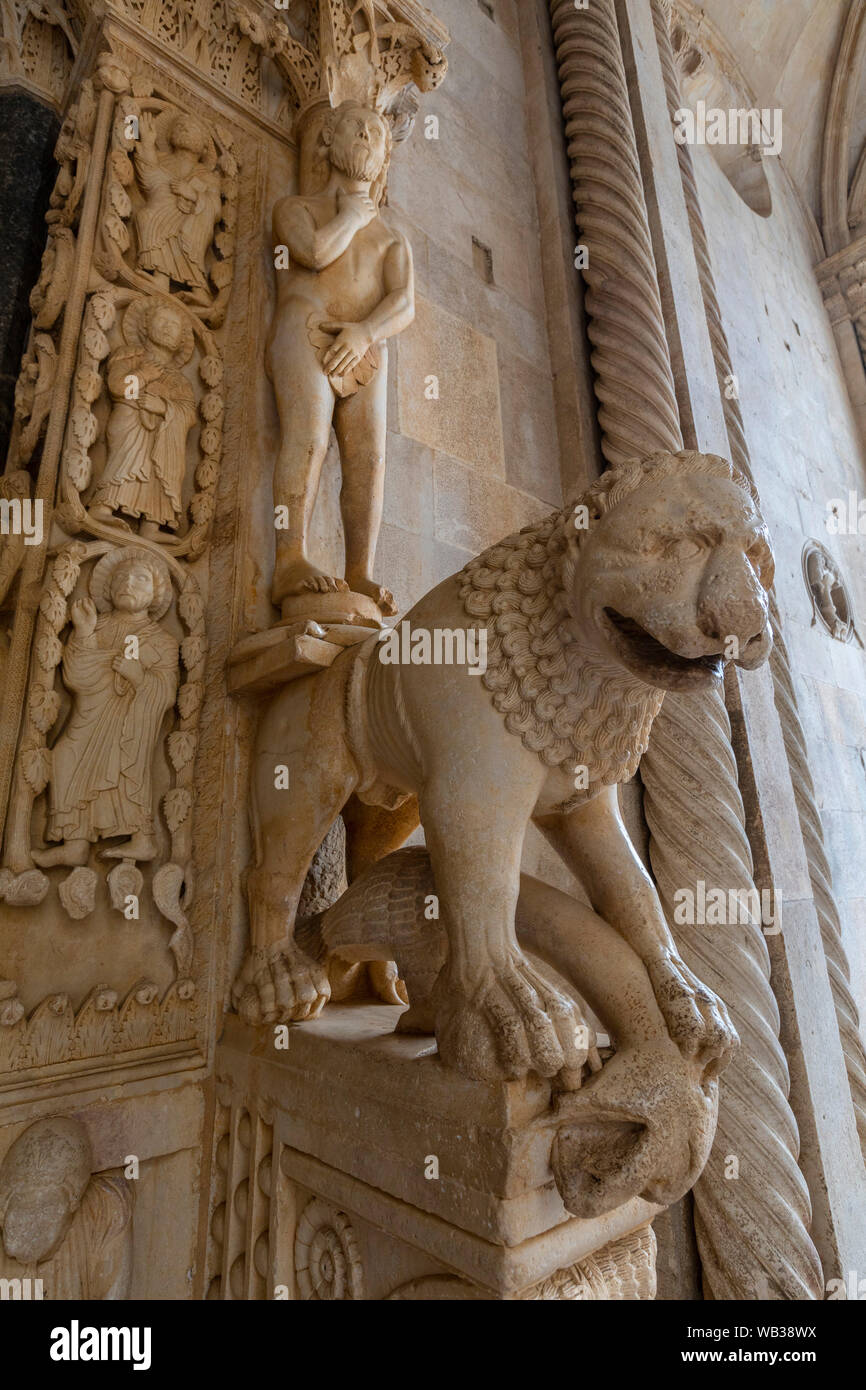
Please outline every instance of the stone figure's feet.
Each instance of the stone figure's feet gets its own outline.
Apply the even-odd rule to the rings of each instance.
[[[723,1001],[697,979],[680,958],[663,951],[658,957],[646,962],[648,972],[657,1002],[666,1022],[672,1039],[685,1057],[692,1058],[706,1070],[707,1079],[717,1076],[729,1063],[739,1040]]]
[[[282,564],[278,561],[273,585],[274,601],[278,603],[286,597],[310,593],[346,592],[350,588],[345,580],[327,574],[304,558],[298,558]]]
[[[398,610],[397,604],[391,591],[372,580],[365,578],[352,577],[349,581],[351,591],[370,597],[378,606],[384,616],[392,616],[397,614]]]
[[[70,840],[59,844],[56,848],[45,850],[32,850],[32,857],[35,863],[42,868],[57,866],[78,867],[86,865],[89,853],[90,845],[87,840]]]
[[[519,1079],[532,1070],[545,1078],[562,1074],[571,1083],[586,1061],[589,1036],[574,1002],[557,991],[516,951],[503,962],[489,964],[479,985],[470,993],[453,972],[442,971],[433,990],[437,1041],[442,1062],[465,1075],[483,1081]]]
[[[126,859],[145,862],[156,858],[158,850],[155,839],[149,835],[140,832],[135,834],[127,841],[117,846],[105,849],[100,852],[100,859]]]
[[[255,1026],[275,1022],[297,1022],[316,1018],[331,995],[326,971],[303,952],[292,940],[267,948],[254,948],[249,951],[232,988],[232,1004],[244,1021]]]

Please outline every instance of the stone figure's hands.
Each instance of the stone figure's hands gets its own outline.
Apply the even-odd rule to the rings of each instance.
[[[711,1068],[711,1075],[716,1075],[726,1067],[738,1043],[738,1038],[723,1001],[699,981],[679,957],[668,951],[662,951],[645,963],[656,999],[667,1024],[672,1039],[686,1057],[694,1057],[701,1065]]]
[[[153,114],[148,112],[142,112],[139,118],[139,142],[144,153],[151,156],[156,153],[156,126]]]
[[[343,375],[354,368],[372,345],[370,334],[363,323],[349,323],[325,320],[320,323],[320,327],[323,331],[337,335],[331,347],[326,350],[321,360],[326,374]]]
[[[368,194],[352,193],[340,188],[337,192],[337,206],[339,214],[348,214],[355,219],[359,230],[367,225],[376,217],[378,209]]]
[[[144,677],[144,672],[140,662],[136,659],[126,657],[121,654],[115,657],[112,662],[112,669],[118,674],[127,680],[133,688],[139,688]]]
[[[162,398],[149,392],[146,392],[139,397],[138,402],[140,409],[153,415],[164,416],[166,413],[166,403]],[[148,429],[153,426],[147,425]]]
[[[71,619],[78,637],[89,637],[95,630],[97,619],[97,611],[94,603],[89,597],[84,597],[73,602],[70,612]]]
[[[173,180],[170,185],[170,189],[175,196],[179,210],[185,214],[191,214],[196,210],[198,199],[198,192],[194,185],[188,180]]]

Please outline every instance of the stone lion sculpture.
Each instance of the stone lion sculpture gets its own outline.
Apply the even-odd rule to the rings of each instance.
[[[753,488],[729,463],[716,456],[687,452],[655,455],[608,470],[580,500],[494,545],[424,597],[406,616],[411,629],[486,629],[489,664],[480,678],[455,665],[383,664],[377,635],[347,649],[330,668],[289,684],[274,696],[260,720],[252,778],[252,819],[255,859],[249,878],[251,945],[232,990],[236,1009],[250,1023],[312,1019],[328,999],[326,967],[294,939],[294,919],[304,879],[317,848],[341,811],[346,824],[349,881],[400,847],[421,821],[447,949],[435,962],[425,999],[411,998],[405,1026],[434,1024],[442,1062],[471,1077],[487,1081],[537,1073],[568,1086],[587,1060],[577,1003],[522,953],[516,930],[528,883],[521,884],[521,852],[528,823],[535,822],[583,886],[593,911],[560,894],[554,909],[532,885],[523,915],[532,947],[556,963],[612,1028],[667,1059],[661,1069],[670,1079],[673,1053],[681,1061],[678,1086],[699,1085],[711,1111],[710,1080],[726,1062],[737,1040],[723,1003],[697,980],[678,955],[658,897],[620,819],[616,787],[635,773],[666,691],[701,692],[720,680],[727,658],[750,670],[765,660],[771,648],[767,596],[773,574],[772,552]],[[622,1037],[603,1094],[586,1087],[581,1104],[629,1122],[633,1090],[620,1086]],[[556,1135],[559,1152],[579,1151],[583,1183],[590,1168],[585,1125]],[[600,1183],[608,1206],[624,1190],[620,1162]],[[686,1143],[679,1189],[694,1179],[695,1154]],[[290,790],[276,790],[274,769],[286,764]],[[704,1157],[714,1121],[701,1110]],[[595,1197],[573,1195],[573,1209],[590,1210]],[[659,1126],[645,1144],[660,1144]]]

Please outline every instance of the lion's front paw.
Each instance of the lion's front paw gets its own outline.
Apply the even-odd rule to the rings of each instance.
[[[679,957],[666,953],[647,965],[655,996],[666,1022],[672,1039],[685,1057],[692,1057],[706,1070],[707,1080],[718,1075],[729,1063],[739,1040],[724,1003],[714,992],[702,984]]]
[[[244,1021],[253,1025],[275,1022],[306,1021],[317,1016],[331,995],[326,972],[291,940],[270,948],[254,948],[249,951],[231,990],[233,1006]]]
[[[551,985],[517,952],[502,963],[489,965],[481,982],[471,991],[452,973],[443,970],[434,988],[435,1030],[442,1062],[463,1074],[476,1080],[491,1081],[518,1079],[533,1071],[544,1077],[578,1074],[586,1060],[589,1040],[587,1030],[574,1003]]]

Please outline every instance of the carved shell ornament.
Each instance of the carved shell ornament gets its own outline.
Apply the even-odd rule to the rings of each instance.
[[[352,1301],[365,1299],[363,1271],[354,1231],[349,1216],[319,1199],[313,1199],[306,1206],[298,1224],[295,1240],[295,1269],[300,1296],[303,1300],[324,1301]]]

